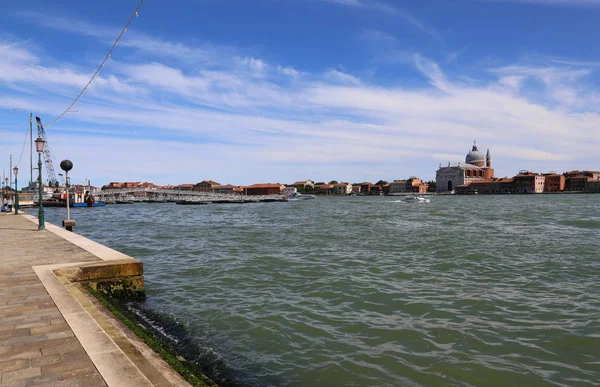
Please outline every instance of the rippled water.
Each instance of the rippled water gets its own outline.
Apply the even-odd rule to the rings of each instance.
[[[144,261],[149,308],[179,320],[205,347],[223,360],[241,384],[261,386],[489,386],[600,385],[600,195],[546,195],[542,196],[437,196],[428,204],[405,204],[392,197],[319,198],[312,201],[235,205],[181,206],[173,204],[139,204],[73,210],[77,232]],[[47,209],[47,218],[58,224],[65,209]]]

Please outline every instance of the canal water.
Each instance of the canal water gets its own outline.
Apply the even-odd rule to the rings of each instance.
[[[220,363],[223,384],[261,386],[577,386],[600,385],[600,195],[507,196],[433,196],[430,203],[403,203],[396,197],[322,197],[312,200],[277,203],[186,206],[171,204],[138,204],[76,209],[72,213],[77,222],[76,232],[144,261],[148,297],[145,308],[155,321],[177,321],[188,335],[174,340],[194,341],[199,354]],[[46,219],[59,224],[66,209],[49,208]]]

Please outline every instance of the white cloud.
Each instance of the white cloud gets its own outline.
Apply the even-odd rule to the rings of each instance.
[[[360,79],[354,76],[337,70],[331,69],[324,74],[325,79],[329,81],[334,83],[347,84],[357,85],[361,84]]]
[[[520,169],[563,170],[574,163],[576,168],[592,168],[600,163],[597,150],[600,145],[600,97],[582,86],[593,71],[584,66],[549,67],[514,65],[492,69],[498,81],[491,83],[489,77],[467,83],[455,81],[463,74],[447,74],[437,62],[421,55],[412,55],[412,64],[432,86],[411,87],[374,85],[359,77],[334,69],[319,73],[300,73],[294,68],[271,64],[257,56],[232,55],[220,59],[220,69],[199,69],[182,64],[165,63],[160,55],[136,59],[135,63],[112,61],[75,109],[79,109],[52,128],[50,140],[57,157],[76,157],[80,170],[95,171],[84,177],[111,180],[142,179],[165,183],[197,182],[208,176],[233,183],[242,184],[260,181],[288,181],[307,176],[324,180],[367,180],[373,176],[365,171],[381,171],[380,178],[388,179],[416,175],[429,180],[441,162],[461,160],[473,140],[490,149],[499,175],[511,175]],[[22,108],[33,111],[48,121],[64,109],[91,75],[90,70],[71,63],[41,66],[38,56],[19,45],[0,43],[0,105],[0,109]],[[23,141],[11,131],[0,126],[3,141],[19,151]],[[156,159],[155,153],[170,161],[168,166]],[[528,88],[530,79],[542,87]],[[560,101],[560,109],[548,101]],[[287,83],[282,75],[296,79]],[[201,169],[190,169],[188,165],[200,165]]]
[[[286,67],[278,66],[277,69],[280,73],[291,77],[294,78],[298,77],[300,74],[300,72],[292,67]]]
[[[403,9],[386,3],[373,0],[320,0],[327,2],[360,9],[364,9],[376,11],[401,19],[426,34],[438,40],[442,39],[438,31],[433,27],[420,20],[409,12]]]

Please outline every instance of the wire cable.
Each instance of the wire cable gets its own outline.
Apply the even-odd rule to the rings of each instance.
[[[15,167],[17,167],[19,166],[23,156],[24,151],[27,141],[27,140],[29,137],[29,128],[27,128],[26,133],[25,139],[23,145],[19,159],[20,160],[16,163]]]
[[[64,117],[69,111],[78,101],[86,91],[92,83],[92,82],[99,73],[99,72],[104,66],[108,59],[109,59],[112,52],[116,47],[118,43],[130,24],[134,17],[139,16],[138,11],[144,1],[145,0],[141,0],[137,6],[119,35],[111,48],[108,52],[104,59],[91,78],[79,94],[75,99],[63,113],[54,120],[44,125],[47,127],[55,123]]]

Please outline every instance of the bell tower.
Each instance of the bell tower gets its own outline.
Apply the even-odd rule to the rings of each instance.
[[[486,155],[486,166],[489,168],[493,167],[492,166],[491,161],[491,157],[490,152],[488,147]]]

